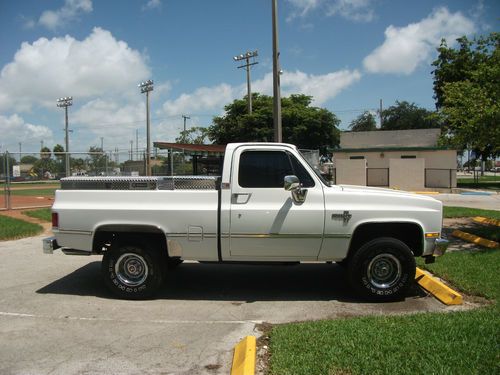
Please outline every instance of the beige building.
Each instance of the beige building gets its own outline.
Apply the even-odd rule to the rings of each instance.
[[[337,184],[351,184],[386,187],[407,190],[417,190],[441,188],[456,188],[457,151],[439,147],[437,143],[440,133],[440,129],[416,129],[413,130],[379,131],[357,132],[342,132],[340,140],[340,150],[334,151],[335,179]]]

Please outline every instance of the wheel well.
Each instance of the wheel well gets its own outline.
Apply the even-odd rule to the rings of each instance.
[[[348,259],[352,256],[356,250],[360,248],[364,244],[376,238],[385,237],[390,237],[398,239],[407,245],[411,250],[415,256],[420,256],[423,252],[423,230],[418,224],[412,223],[368,223],[360,225],[356,228],[351,239],[348,254]]]
[[[95,233],[93,241],[93,254],[101,254],[123,244],[130,244],[143,245],[149,248],[157,250],[162,254],[168,257],[168,252],[166,236],[161,230],[153,227],[142,226],[126,227],[109,226],[99,228]]]

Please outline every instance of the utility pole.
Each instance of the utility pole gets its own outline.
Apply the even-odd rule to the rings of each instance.
[[[246,68],[247,82],[247,105],[248,113],[252,115],[252,104],[251,87],[250,70],[250,66],[258,64],[258,62],[254,61],[250,64],[250,59],[258,56],[258,50],[252,51],[254,52],[249,51],[244,54],[242,54],[233,57],[234,61],[246,60],[245,64],[237,67],[238,69],[242,68]]]
[[[70,177],[70,164],[69,147],[69,143],[68,120],[68,107],[72,105],[73,98],[71,97],[65,97],[57,100],[57,106],[65,109],[65,150],[66,152],[65,157],[65,161],[66,177]]]
[[[190,119],[190,117],[186,115],[182,115],[183,119],[183,128],[184,134],[185,136],[186,128],[186,120],[189,119]]]
[[[139,150],[138,133],[138,129],[136,129],[136,154],[135,152],[136,156],[136,160],[139,160]]]
[[[278,30],[277,7],[277,0],[272,0],[272,16],[273,62],[273,111],[274,133],[274,142],[282,142],[282,128],[281,105],[280,80],[279,48],[278,39]]]
[[[133,140],[131,140],[130,143],[130,159],[132,162],[134,158],[133,157]]]
[[[380,100],[380,108],[379,112],[380,120],[380,128],[382,128],[383,124],[383,118],[382,114],[383,110],[383,102],[381,98]]]
[[[147,176],[151,176],[151,159],[150,161],[151,156],[150,143],[151,143],[150,136],[150,113],[149,94],[153,89],[153,80],[148,80],[139,84],[141,92],[146,94],[146,111],[147,133],[146,159],[146,166]]]
[[[19,163],[21,163],[22,153],[22,142],[19,142]]]
[[[104,150],[103,144],[104,146],[103,139],[105,138],[101,137],[100,136],[101,142],[101,151],[105,151]]]

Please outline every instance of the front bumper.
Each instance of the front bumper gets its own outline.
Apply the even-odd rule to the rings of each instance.
[[[435,240],[435,245],[434,250],[432,255],[435,257],[441,256],[444,255],[449,245],[449,241],[445,239],[441,238],[439,238]]]
[[[435,262],[435,258],[438,257],[443,256],[448,248],[449,242],[448,240],[441,238],[437,238],[433,239],[426,239],[426,246],[424,254],[422,254],[422,257],[425,258],[425,263],[427,264]]]

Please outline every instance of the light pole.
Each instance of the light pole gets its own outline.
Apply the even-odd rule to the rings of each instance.
[[[73,98],[71,97],[65,97],[57,100],[57,107],[60,107],[65,109],[65,150],[66,152],[65,157],[65,161],[66,177],[69,177],[70,173],[70,167],[69,148],[68,115],[68,107],[72,105]]]
[[[258,50],[252,51],[254,52],[249,51],[244,54],[242,54],[233,57],[234,61],[246,60],[246,63],[244,65],[238,66],[238,69],[242,68],[246,68],[247,76],[247,101],[248,113],[252,115],[252,102],[251,89],[250,70],[250,66],[258,64],[258,62],[254,61],[250,64],[250,59],[258,56]]]
[[[190,117],[186,115],[182,115],[183,121],[183,134],[185,137],[186,127],[186,120],[189,119],[190,119]]]
[[[146,93],[146,110],[147,132],[147,137],[146,158],[146,164],[147,176],[151,176],[150,147],[150,115],[149,94],[153,89],[153,80],[148,80],[143,82],[138,85],[141,90],[141,93]]]
[[[279,46],[278,41],[278,31],[277,8],[277,0],[272,0],[272,19],[273,53],[273,111],[274,133],[274,142],[282,142],[282,128],[281,105],[280,82]]]

